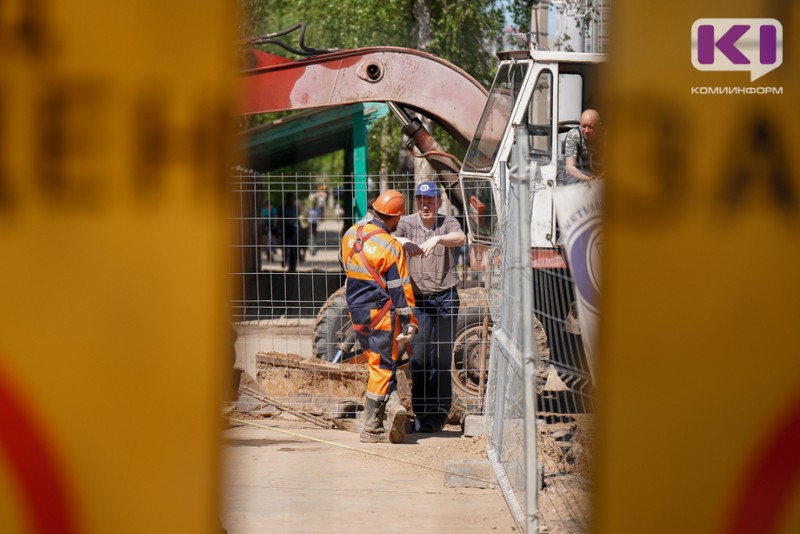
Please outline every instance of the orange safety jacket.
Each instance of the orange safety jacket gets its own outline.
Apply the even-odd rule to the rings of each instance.
[[[371,331],[388,310],[392,308],[399,317],[402,324],[408,323],[417,324],[412,312],[415,302],[404,251],[399,241],[391,235],[381,221],[373,220],[365,224],[354,225],[342,236],[341,257],[347,276],[346,296],[354,327],[359,330],[368,324]],[[368,335],[366,331],[361,333]]]
[[[363,225],[358,224],[350,228],[343,236],[341,250],[341,259],[347,274],[346,295],[351,320],[364,354],[369,371],[366,396],[377,401],[382,401],[397,387],[396,368],[399,357],[399,350],[396,338],[404,325],[410,322],[416,326],[417,321],[412,312],[415,302],[404,251],[400,243],[378,219]]]

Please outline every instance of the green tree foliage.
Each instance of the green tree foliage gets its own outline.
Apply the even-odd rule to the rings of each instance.
[[[533,31],[531,27],[531,15],[533,9],[549,9],[552,5],[559,14],[569,14],[575,17],[576,25],[580,28],[586,28],[597,19],[599,12],[599,0],[561,0],[557,2],[553,0],[507,0],[506,10],[509,15],[511,23],[517,33],[525,33]],[[573,51],[569,41],[569,35],[560,35],[552,45],[556,50]]]
[[[336,2],[317,0],[294,1],[278,0],[241,0],[243,5],[243,20],[241,25],[243,38],[258,36],[276,32],[299,22],[305,22],[307,26],[305,41],[307,46],[318,48],[352,48],[381,45],[392,46],[410,46],[410,29],[413,19],[407,8],[408,0],[365,0],[361,1],[343,0]],[[297,48],[299,34],[295,33],[287,38]],[[286,52],[274,47],[268,51],[290,57]]]
[[[493,2],[467,1],[450,1],[432,2],[432,40],[428,52],[443,58],[458,66],[473,76],[488,89],[497,66],[497,59],[493,52],[500,42],[504,25],[502,12],[498,4]]]

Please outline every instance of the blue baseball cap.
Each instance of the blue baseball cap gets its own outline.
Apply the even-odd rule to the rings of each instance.
[[[427,181],[425,182],[421,182],[416,188],[415,192],[415,196],[434,197],[440,197],[440,192],[435,183]]]

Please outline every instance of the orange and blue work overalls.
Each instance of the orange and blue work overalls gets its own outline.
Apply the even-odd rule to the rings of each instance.
[[[396,388],[396,369],[398,358],[398,344],[395,339],[405,324],[418,324],[411,311],[415,303],[404,251],[399,241],[391,235],[381,221],[374,220],[362,225],[358,224],[350,228],[342,237],[341,258],[347,275],[346,296],[351,319],[360,345],[366,357],[369,370],[367,396],[380,402]]]

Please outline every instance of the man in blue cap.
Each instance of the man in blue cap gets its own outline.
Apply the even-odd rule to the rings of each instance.
[[[419,332],[411,342],[410,368],[412,383],[412,406],[415,416],[415,430],[425,432],[440,431],[446,422],[452,403],[451,369],[452,351],[460,303],[457,290],[459,279],[453,249],[465,245],[466,237],[456,218],[438,213],[442,203],[441,193],[435,183],[426,181],[418,184],[415,190],[416,213],[401,218],[394,234],[403,245],[408,259],[408,267],[416,302],[414,314],[418,321]]]

